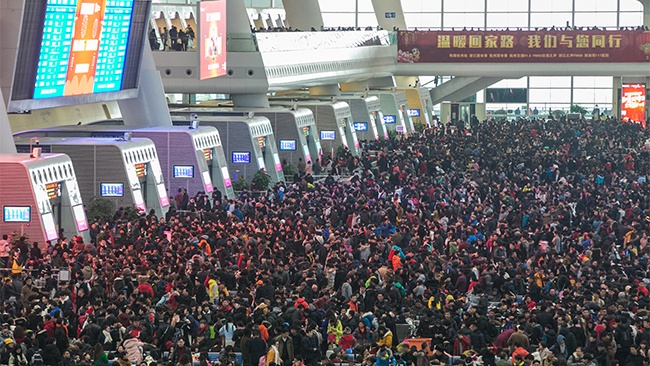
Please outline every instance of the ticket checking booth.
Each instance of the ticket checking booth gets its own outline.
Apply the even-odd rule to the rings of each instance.
[[[28,237],[30,242],[38,242],[42,248],[47,241],[57,240],[61,229],[66,237],[81,235],[85,240],[89,240],[88,226],[81,193],[77,181],[73,164],[69,157],[63,154],[55,154],[43,153],[37,147],[32,158],[29,153],[23,154],[0,154],[0,179],[3,183],[0,187],[0,205],[3,216],[0,222],[0,232],[8,234],[15,233]]]

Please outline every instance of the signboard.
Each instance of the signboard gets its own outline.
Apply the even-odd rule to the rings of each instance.
[[[100,197],[124,197],[124,183],[100,183]]]
[[[359,131],[363,132],[368,131],[368,123],[366,122],[354,122],[354,127],[355,131]]]
[[[420,117],[421,115],[421,110],[419,109],[408,109],[408,113],[409,117]]]
[[[227,189],[228,188],[232,186],[232,182],[230,176],[229,177],[229,172],[227,167],[221,167],[222,177],[223,177],[224,185]]]
[[[645,129],[646,86],[644,83],[638,83],[636,84],[623,84],[621,92],[621,117],[624,122],[633,122],[642,124]]]
[[[88,230],[88,224],[83,206],[84,205],[77,205],[72,208],[76,226],[78,231],[83,231]]]
[[[200,1],[200,8],[199,37],[198,41],[200,60],[200,79],[203,80],[225,75],[227,70],[226,61],[227,57],[226,36],[226,0],[218,1]]]
[[[544,62],[588,62],[592,63],[611,62],[647,62],[650,55],[650,33],[639,30],[626,30],[608,31],[604,30],[566,31],[561,30],[517,31],[398,31],[398,62],[403,63],[471,62],[469,63],[486,62],[494,63],[505,62],[539,63]]]
[[[320,140],[336,140],[336,131],[320,131]]]
[[[3,211],[3,221],[6,223],[29,223],[31,220],[31,206],[4,206]]]
[[[400,125],[397,125],[396,127],[396,131],[399,132],[404,132],[404,126]]]
[[[55,199],[61,197],[61,183],[49,183],[51,184],[46,184],[45,188],[49,199]]]
[[[209,193],[213,192],[213,186],[210,173],[211,172],[205,171],[201,173],[203,178],[205,189],[206,189],[206,193]]]
[[[281,140],[283,139],[279,140],[279,150],[282,151],[295,151],[297,147],[297,143],[296,140]]]
[[[158,194],[161,207],[168,207],[169,205],[169,199],[166,188],[164,184],[157,184],[156,187]]]
[[[209,162],[213,159],[213,149],[211,148],[207,148],[209,149],[204,149],[203,152],[204,156],[206,161]]]
[[[384,124],[395,124],[396,122],[396,115],[384,115],[383,118]]]
[[[34,94],[34,99],[79,95],[121,90],[127,52],[127,47],[130,31],[134,0],[48,0],[45,16]]]
[[[251,153],[249,152],[232,152],[232,163],[237,164],[249,164],[251,161]]]
[[[174,165],[173,168],[173,177],[176,178],[194,178],[194,166],[192,165]]]
[[[385,12],[385,18],[387,19],[391,19],[396,18],[396,12]]]
[[[147,172],[145,163],[144,165],[143,163],[140,164],[135,164],[135,168],[136,176],[139,178],[145,177]]]

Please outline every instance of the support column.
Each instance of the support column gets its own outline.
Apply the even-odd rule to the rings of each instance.
[[[650,0],[637,0],[642,4],[644,9],[643,12],[644,17],[643,18],[643,25],[646,26],[650,27]]]
[[[13,140],[13,136],[7,113],[6,107],[4,102],[2,90],[0,88],[0,153],[15,154],[16,152],[16,148]]]
[[[372,0],[372,2],[377,20],[378,25],[387,30],[391,30],[395,27],[405,31],[407,28],[402,7],[400,1],[394,0]]]
[[[139,92],[136,98],[117,101],[121,111],[125,126],[133,128],[172,126],[171,118],[166,100],[161,76],[155,65],[152,52],[149,47],[144,47],[144,50],[139,78]]]
[[[286,14],[286,20],[287,26],[304,31],[309,31],[312,27],[319,31],[324,25],[318,0],[284,0],[283,3]]]

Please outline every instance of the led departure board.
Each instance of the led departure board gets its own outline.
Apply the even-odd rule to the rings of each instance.
[[[117,91],[121,89],[124,66],[134,0],[48,0],[34,94],[34,99],[65,96],[89,94],[100,92]]]
[[[13,111],[123,99],[137,96],[138,79],[151,0],[25,0],[25,7],[9,111]]]

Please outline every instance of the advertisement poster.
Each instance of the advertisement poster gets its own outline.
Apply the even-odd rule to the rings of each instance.
[[[221,0],[217,1],[200,1],[199,45],[200,55],[200,79],[203,80],[220,76],[226,74],[226,64],[227,54],[226,43],[227,39],[226,35],[227,31],[226,26],[226,0]]]
[[[501,63],[506,62],[591,62],[648,62],[650,54],[650,33],[639,30],[620,30],[612,31],[604,30],[566,31],[562,30],[475,31],[398,31],[398,63],[477,62]]]
[[[633,122],[642,124],[644,128],[646,127],[645,122],[646,92],[646,85],[642,83],[635,84],[622,84],[621,109],[621,116],[624,122]]]

